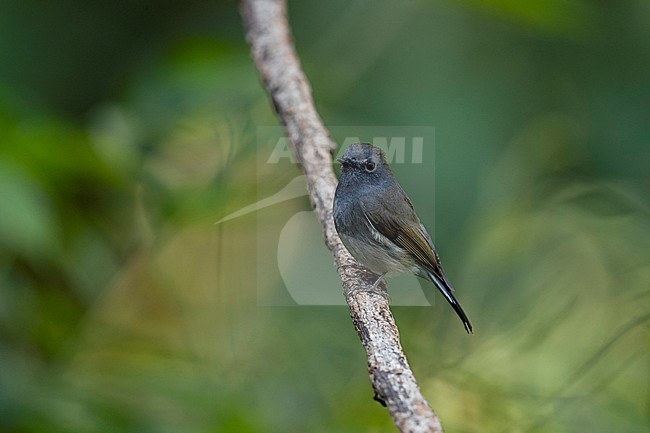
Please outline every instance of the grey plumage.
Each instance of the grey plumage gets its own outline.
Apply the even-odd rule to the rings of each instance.
[[[380,275],[376,284],[387,274],[409,272],[433,282],[461,319],[468,333],[472,333],[471,323],[453,294],[453,289],[441,267],[439,258],[429,235],[417,216],[409,199],[393,175],[386,161],[382,150],[367,143],[356,143],[349,146],[339,160],[342,165],[340,177],[334,200],[334,219],[336,228],[343,243],[354,258],[373,272]]]

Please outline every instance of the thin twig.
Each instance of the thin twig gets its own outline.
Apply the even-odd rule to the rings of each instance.
[[[382,293],[370,291],[373,280],[366,270],[358,265],[343,246],[335,229],[332,216],[332,205],[337,181],[332,170],[332,155],[336,149],[315,108],[308,82],[302,70],[292,42],[286,14],[285,0],[242,0],[241,9],[253,58],[262,80],[289,139],[290,146],[306,177],[309,195],[316,215],[323,227],[325,244],[332,251],[354,326],[366,351],[369,373],[375,393],[375,399],[387,407],[396,425],[401,432],[443,432],[440,422],[421,394],[401,346],[397,328],[389,307],[384,284],[381,288]]]

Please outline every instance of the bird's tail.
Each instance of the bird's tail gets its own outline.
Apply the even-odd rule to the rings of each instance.
[[[462,321],[465,328],[469,335],[473,333],[472,326],[467,316],[458,302],[452,293],[453,289],[446,280],[447,279],[442,280],[436,276],[432,273],[428,273],[431,280],[436,286],[440,291]]]

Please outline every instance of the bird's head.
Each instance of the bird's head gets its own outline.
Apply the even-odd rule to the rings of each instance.
[[[360,182],[375,182],[380,181],[387,175],[392,179],[392,174],[385,159],[384,152],[379,148],[367,143],[354,143],[349,146],[337,161],[341,163],[341,181],[346,180]]]

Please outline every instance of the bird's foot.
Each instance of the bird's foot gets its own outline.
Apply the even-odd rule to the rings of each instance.
[[[380,275],[374,283],[370,290],[372,291],[376,291],[376,290],[381,282],[382,282],[386,274],[387,273],[384,273]]]
[[[384,278],[386,274],[385,272],[377,277],[372,286],[368,289],[366,291],[382,296],[386,301],[389,305],[391,303],[391,299],[387,291],[386,283],[382,287],[381,283],[385,282]],[[371,274],[374,276],[375,274]]]

